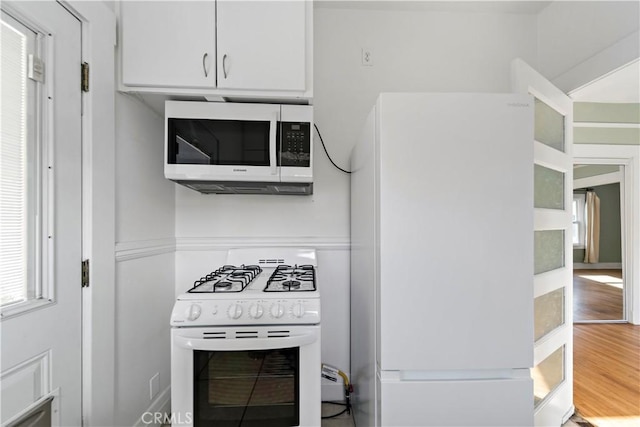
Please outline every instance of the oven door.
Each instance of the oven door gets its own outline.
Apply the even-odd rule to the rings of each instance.
[[[319,426],[321,418],[320,371],[320,326],[285,326],[276,326],[215,328],[172,328],[172,360],[171,364],[172,398],[172,425],[216,426]]]
[[[277,129],[280,116],[280,104],[238,104],[206,102],[166,101],[165,107],[165,177],[175,180],[222,181],[239,181],[280,182],[280,169],[277,159]]]

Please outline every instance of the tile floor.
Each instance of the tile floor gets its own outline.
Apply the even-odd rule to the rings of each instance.
[[[321,427],[354,427],[355,425],[351,414],[345,413],[341,415],[334,418],[324,419],[321,420]],[[339,413],[344,409],[344,406],[336,405],[328,403],[322,403],[322,417],[326,416]]]
[[[355,423],[351,414],[344,413],[334,418],[324,419],[321,420],[321,427],[355,427]],[[328,416],[340,412],[345,408],[342,406],[325,403],[322,403],[322,416]],[[582,427],[578,424],[570,419],[561,427]],[[161,426],[164,427],[171,427],[169,424]]]
[[[321,427],[355,427],[354,421],[351,415],[345,413],[337,417],[328,419],[322,419],[321,423]],[[322,416],[325,416],[340,412],[344,409],[344,407],[336,405],[324,403],[322,405]],[[571,419],[565,423],[562,427],[582,427]]]

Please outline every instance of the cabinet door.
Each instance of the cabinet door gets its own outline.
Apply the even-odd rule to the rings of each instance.
[[[218,46],[218,55],[217,60],[219,88],[256,90],[292,90],[301,91],[305,89],[305,77],[306,7],[313,7],[305,1],[235,1],[223,0],[217,2]]]
[[[215,1],[183,1],[137,2],[123,1],[120,5],[120,13],[122,61],[122,81],[125,86],[198,88],[215,88]]]

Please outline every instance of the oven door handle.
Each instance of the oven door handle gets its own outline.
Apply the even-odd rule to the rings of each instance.
[[[317,335],[312,333],[310,334],[297,335],[288,337],[266,338],[246,338],[224,339],[209,339],[193,338],[181,336],[175,336],[174,339],[175,344],[185,349],[211,351],[260,350],[299,347],[313,343],[317,340]]]

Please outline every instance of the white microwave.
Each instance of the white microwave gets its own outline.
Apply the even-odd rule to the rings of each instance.
[[[165,101],[165,157],[164,172],[166,178],[202,193],[307,195],[313,193],[313,107],[304,105],[264,104],[175,101]]]

